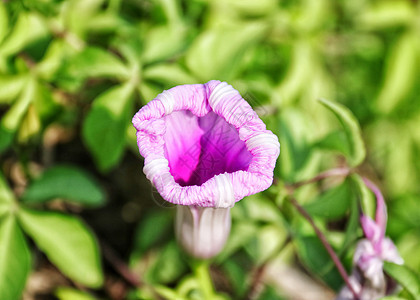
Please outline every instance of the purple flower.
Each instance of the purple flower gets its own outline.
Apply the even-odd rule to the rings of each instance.
[[[205,84],[178,86],[163,92],[141,109],[133,118],[133,124],[137,131],[137,140],[140,153],[145,159],[144,173],[165,200],[175,204],[222,208],[231,207],[246,196],[265,190],[272,184],[274,166],[280,151],[280,146],[277,138],[265,125],[249,105],[232,86],[220,81],[211,81]]]
[[[391,239],[385,237],[387,218],[387,213],[385,201],[378,187],[367,179],[364,179],[366,186],[374,192],[377,201],[375,221],[365,215],[361,215],[361,224],[366,238],[358,242],[353,259],[354,268],[350,278],[350,282],[361,300],[372,300],[381,298],[392,293],[396,285],[391,279],[387,279],[383,271],[383,265],[384,261],[392,262],[398,264],[403,264],[403,260],[400,256],[397,249]],[[352,294],[347,287],[343,288],[338,296],[337,300],[353,300],[354,298]]]
[[[176,229],[178,241],[192,255],[199,258],[208,258],[214,256],[223,248],[230,231],[230,207],[245,197],[267,189],[272,183],[275,163],[280,151],[280,145],[277,138],[265,125],[240,94],[227,83],[213,80],[205,84],[187,85],[178,86],[163,92],[141,109],[133,118],[133,124],[137,131],[137,140],[140,153],[145,159],[144,173],[165,200],[182,206],[177,208]]]

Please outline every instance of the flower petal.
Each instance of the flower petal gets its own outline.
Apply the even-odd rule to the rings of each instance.
[[[265,125],[249,105],[232,86],[220,81],[211,81],[203,85],[188,85],[178,86],[163,92],[141,109],[133,118],[133,124],[137,131],[137,139],[140,153],[145,159],[144,173],[150,179],[164,199],[174,204],[189,205],[196,205],[206,207],[230,207],[246,196],[265,190],[272,184],[274,167],[280,151],[280,145],[277,138],[271,131],[267,130]],[[200,118],[197,122],[203,127],[211,123],[212,113],[223,119],[230,126],[222,125],[213,125],[225,128],[231,127],[238,137],[237,142],[229,148],[220,143],[206,144],[203,140],[203,135],[194,124],[180,128],[184,137],[177,140],[168,136],[170,131],[174,130],[166,118],[176,119],[190,115]],[[202,170],[196,168],[203,163],[203,146],[207,152],[213,144],[221,153],[216,160],[216,165],[222,156],[226,161],[233,161],[230,166],[216,167],[208,178],[201,174]],[[175,154],[185,152],[185,145],[196,143],[199,135],[201,146],[198,159],[195,155],[188,164],[191,169],[185,170],[175,163],[176,159],[172,159]],[[199,174],[200,180],[191,180],[196,169]],[[230,142],[234,141],[232,134],[228,134]],[[210,141],[215,140],[214,136],[210,135]]]

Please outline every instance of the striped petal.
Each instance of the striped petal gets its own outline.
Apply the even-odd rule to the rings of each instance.
[[[268,188],[272,183],[275,163],[280,152],[280,145],[277,138],[265,125],[239,93],[225,82],[211,81],[204,84],[178,86],[163,92],[141,109],[133,118],[133,124],[137,131],[137,140],[140,153],[145,159],[144,173],[165,200],[175,204],[208,207],[231,207],[246,196],[257,193]]]

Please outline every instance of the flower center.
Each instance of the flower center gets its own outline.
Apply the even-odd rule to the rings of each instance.
[[[165,147],[165,156],[169,162],[170,171],[176,182],[182,186],[197,185],[201,185],[213,176],[227,172],[230,173],[241,170],[247,171],[252,158],[251,154],[247,149],[245,143],[239,139],[239,134],[235,127],[225,121],[224,119],[213,112],[211,112],[202,117],[198,117],[187,110],[176,111],[164,117],[166,127],[166,131],[164,135]]]

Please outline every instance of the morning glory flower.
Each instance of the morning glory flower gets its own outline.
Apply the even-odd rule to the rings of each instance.
[[[387,213],[385,201],[378,187],[368,180],[364,179],[365,185],[374,192],[377,202],[375,221],[366,215],[362,215],[360,221],[366,238],[358,242],[353,259],[354,269],[349,279],[360,300],[372,300],[381,298],[392,293],[396,285],[391,279],[387,280],[383,270],[383,265],[384,261],[392,262],[398,264],[403,264],[403,260],[399,254],[397,249],[391,239],[385,237],[387,218]],[[347,287],[344,287],[338,296],[337,300],[353,300],[354,297]]]
[[[230,219],[229,208],[245,197],[267,189],[272,183],[275,163],[280,151],[280,146],[277,138],[266,126],[250,106],[233,87],[224,82],[214,80],[204,84],[178,86],[165,91],[139,110],[133,118],[133,124],[137,131],[137,141],[140,153],[144,158],[144,172],[163,198],[170,203],[185,206],[178,209],[177,224],[177,234],[184,248],[202,249],[197,244],[211,243],[215,245],[224,244],[230,229]],[[188,251],[206,257],[212,256],[216,251],[210,251],[206,254],[202,251]]]

